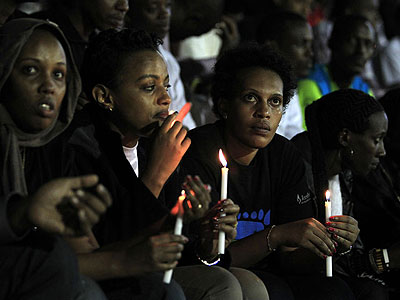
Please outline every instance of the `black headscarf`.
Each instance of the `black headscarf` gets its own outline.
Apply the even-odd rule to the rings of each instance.
[[[51,22],[35,19],[26,18],[24,19],[15,19],[5,24],[0,30],[0,95],[14,67],[16,61],[22,49],[37,28],[47,30],[54,34],[63,46],[67,59],[67,66],[68,70],[67,81],[67,89],[60,110],[58,117],[50,127],[40,132],[32,134],[23,131],[18,127],[5,107],[2,103],[3,99],[0,99],[0,167],[1,171],[0,186],[0,240],[2,235],[2,228],[7,227],[6,218],[6,209],[8,200],[11,194],[18,193],[22,195],[26,195],[27,191],[20,152],[20,147],[39,147],[45,145],[62,132],[68,126],[72,119],[79,94],[81,90],[81,84],[79,74],[74,62],[72,56],[68,43],[63,34],[56,24]]]

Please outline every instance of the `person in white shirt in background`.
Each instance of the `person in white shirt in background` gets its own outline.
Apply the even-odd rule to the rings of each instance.
[[[171,9],[171,0],[164,0],[153,2],[149,0],[130,0],[129,3],[130,8],[127,14],[127,27],[144,30],[150,33],[155,33],[159,38],[164,39],[168,34],[170,25]],[[169,80],[171,87],[169,93],[172,100],[170,107],[170,109],[179,111],[187,101],[186,100],[184,87],[180,75],[180,67],[177,61],[170,51],[166,49],[163,45],[159,45],[159,50],[165,61],[168,71],[170,77]],[[189,111],[182,124],[189,129],[193,129],[196,125]]]
[[[267,15],[259,26],[257,34],[259,44],[267,43],[282,53],[291,63],[294,69],[294,73],[298,80],[307,76],[312,66],[313,57],[312,44],[312,31],[310,26],[305,18],[297,14],[290,12],[277,12],[271,15]],[[277,130],[277,133],[289,139],[304,130],[302,126],[303,120],[298,98],[297,92],[296,92],[287,107]]]

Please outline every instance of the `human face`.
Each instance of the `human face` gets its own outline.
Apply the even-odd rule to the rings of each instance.
[[[122,80],[118,87],[111,90],[111,94],[114,104],[113,112],[116,125],[125,137],[130,137],[135,140],[141,137],[147,137],[153,132],[155,128],[159,127],[168,116],[168,110],[171,100],[168,94],[169,82],[169,78],[166,65],[163,59],[157,52],[149,50],[144,50],[135,53],[126,58],[122,75]]]
[[[199,36],[211,30],[221,19],[223,11],[224,1],[220,0],[193,0],[189,1],[185,0],[176,0],[172,2],[173,7],[172,8],[170,38],[176,41],[182,40],[191,36]]]
[[[91,21],[96,28],[103,30],[114,28],[121,29],[124,25],[124,19],[127,12],[129,8],[128,0],[83,0],[83,6],[85,13],[91,20]]]
[[[299,79],[307,76],[312,66],[313,57],[312,44],[313,37],[312,32],[310,25],[305,22],[303,23],[297,23],[282,32],[281,38],[279,42],[279,48],[286,57],[291,61],[294,66],[296,75]]]
[[[337,45],[332,50],[332,62],[337,65],[342,66],[344,74],[355,75],[360,74],[364,69],[366,63],[371,57],[374,51],[375,43],[374,30],[370,22],[363,23],[359,22],[353,28],[349,28],[348,34],[339,41],[336,42]]]
[[[62,101],[66,91],[66,84],[67,62],[65,53],[62,46],[55,36],[49,32],[44,30],[36,30],[24,46],[4,87],[6,91],[4,104],[18,127],[29,133],[37,133],[47,128],[54,122],[58,115]]]
[[[303,16],[306,18],[310,13],[311,11],[311,6],[313,2],[313,0],[275,0],[275,3],[281,8],[287,11],[293,12]]]
[[[227,106],[226,111],[227,116],[225,132],[228,137],[235,145],[249,150],[253,150],[263,148],[267,146],[273,138],[282,116],[283,106],[283,83],[279,75],[272,71],[257,67],[242,69],[237,75],[239,80],[238,81],[237,88],[234,92],[233,99],[225,102]]]
[[[169,31],[171,11],[171,0],[130,0],[130,8],[128,15],[130,19],[131,24],[136,28],[145,30],[151,33],[156,33],[160,38],[164,38]]]
[[[386,134],[388,126],[387,115],[383,112],[378,112],[371,115],[369,119],[369,123],[370,125],[368,129],[362,133],[349,132],[349,147],[353,150],[353,154],[348,155],[347,159],[345,159],[345,163],[349,169],[353,171],[354,173],[365,177],[370,171],[376,169],[379,163],[379,159],[385,155],[385,150],[383,140]]]

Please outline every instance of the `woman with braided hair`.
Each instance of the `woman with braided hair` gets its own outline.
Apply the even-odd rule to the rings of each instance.
[[[332,207],[332,216],[326,224],[327,228],[336,244],[338,250],[334,258],[334,270],[335,274],[344,278],[352,288],[357,299],[387,299],[387,294],[380,281],[375,275],[379,272],[383,262],[383,253],[374,251],[370,253],[365,252],[362,242],[358,236],[358,222],[353,218],[355,205],[350,196],[353,175],[366,176],[378,167],[380,159],[385,155],[383,140],[386,134],[388,125],[387,118],[382,106],[374,98],[363,92],[352,89],[342,89],[326,95],[306,108],[306,123],[308,131],[298,135],[292,140],[304,154],[307,171],[307,180],[316,197],[317,214],[320,221],[325,219],[324,210],[325,192],[329,189],[331,193]]]

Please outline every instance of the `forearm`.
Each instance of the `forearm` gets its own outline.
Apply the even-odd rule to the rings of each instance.
[[[146,172],[141,178],[141,180],[145,186],[149,189],[156,198],[158,198],[164,185],[166,181],[162,180],[156,176],[152,176],[152,174],[158,174],[156,173]]]
[[[270,227],[264,230],[242,239],[234,242],[230,244],[229,249],[231,254],[233,267],[239,267],[246,268],[252,266],[260,261],[272,252],[268,250],[267,238],[266,240]]]

